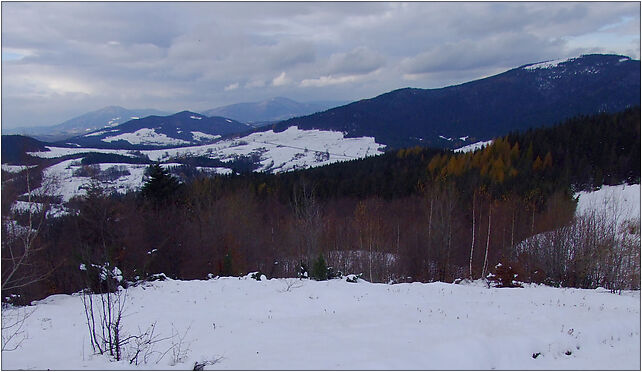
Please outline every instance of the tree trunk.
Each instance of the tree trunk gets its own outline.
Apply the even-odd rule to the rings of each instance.
[[[474,249],[475,241],[475,207],[476,191],[473,196],[472,211],[472,240],[470,253],[469,264],[469,277],[471,280],[473,275],[472,272],[472,266]]]
[[[488,227],[487,240],[486,245],[484,261],[482,271],[482,278],[485,278],[487,268],[488,260],[488,255],[490,239],[491,229],[492,204],[492,200],[489,204],[489,208]]]

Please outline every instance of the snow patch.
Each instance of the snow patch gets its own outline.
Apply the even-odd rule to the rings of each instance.
[[[18,173],[28,169],[36,167],[36,165],[27,166],[23,165],[17,165],[1,164],[1,169],[6,172],[13,173]]]
[[[490,140],[488,141],[482,141],[478,142],[458,148],[453,150],[454,152],[461,153],[472,152],[482,148],[489,145],[494,141]]]
[[[157,133],[155,129],[143,128],[131,133],[125,133],[118,135],[104,138],[102,141],[107,142],[111,142],[123,140],[135,145],[180,145],[189,144],[190,142],[170,137],[162,133]]]
[[[202,117],[191,115],[190,117],[191,119],[200,120],[202,119]]]
[[[548,69],[556,67],[561,64],[563,63],[570,62],[576,59],[577,58],[564,58],[562,59],[552,60],[534,64],[524,67],[523,69],[527,70],[544,69]]]
[[[222,137],[220,136],[222,135],[213,135],[205,133],[198,131],[192,131],[191,133],[193,138],[195,141],[214,140]]]

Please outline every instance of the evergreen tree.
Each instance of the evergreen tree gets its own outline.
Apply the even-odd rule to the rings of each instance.
[[[157,163],[156,163],[149,166],[146,171],[148,178],[141,189],[141,193],[144,199],[152,200],[157,203],[164,203],[177,195],[181,187],[180,182],[166,170]]]

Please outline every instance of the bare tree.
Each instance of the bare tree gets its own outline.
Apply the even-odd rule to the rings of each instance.
[[[28,167],[24,172],[26,183],[27,210],[26,215],[26,226],[20,225],[17,220],[19,212],[11,212],[7,215],[2,217],[3,238],[1,247],[2,269],[1,273],[0,292],[7,298],[11,299],[15,296],[13,292],[22,290],[45,279],[53,273],[54,269],[45,269],[43,265],[38,265],[37,260],[38,253],[46,246],[37,242],[51,206],[44,199],[39,203],[35,203],[31,185],[33,175]],[[34,311],[24,307],[16,307],[3,301],[2,306],[2,351],[14,350],[19,347],[26,337],[23,327],[26,320]],[[41,195],[45,195],[53,191],[57,184],[55,179],[51,178],[43,182],[39,190]]]

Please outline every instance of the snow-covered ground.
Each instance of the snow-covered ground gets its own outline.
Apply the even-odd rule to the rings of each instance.
[[[174,157],[187,156],[204,156],[226,162],[232,161],[240,156],[259,155],[259,171],[277,173],[297,169],[327,165],[331,163],[381,154],[384,146],[376,143],[373,137],[345,138],[342,132],[315,130],[300,130],[296,127],[291,127],[284,131],[276,133],[272,130],[264,132],[257,132],[241,138],[229,139],[206,145],[173,148],[169,149],[139,151],[154,161],[167,162]],[[76,195],[84,195],[86,191],[85,187],[91,182],[91,178],[73,174],[81,168],[80,159],[62,161],[44,170],[46,186],[32,192],[61,196],[64,203]],[[104,171],[108,167],[117,166],[128,170],[130,174],[122,176],[112,181],[102,181],[103,186],[121,193],[140,189],[143,184],[143,175],[147,165],[117,163],[106,163],[97,165]],[[67,155],[94,152],[98,153],[113,154],[135,157],[136,153],[131,150],[115,149],[73,148],[48,147],[49,151],[29,153],[42,158],[55,158]],[[162,138],[153,135],[149,137],[146,132],[137,137],[135,132],[127,137],[129,142],[137,140],[145,141],[158,139],[161,143]],[[197,167],[211,174],[230,174],[233,170],[223,167]],[[198,132],[192,132],[195,139],[214,139],[221,136],[212,136]],[[179,163],[167,163],[163,166],[179,166]],[[125,138],[121,136],[109,137],[115,140]],[[3,169],[10,169],[8,165],[3,165]]]
[[[245,156],[256,153],[260,154],[261,164],[259,171],[280,172],[304,167],[321,166],[335,162],[360,158],[381,154],[384,146],[376,143],[373,137],[345,138],[342,132],[315,130],[301,130],[296,127],[291,127],[282,132],[269,131],[253,133],[244,137],[220,141],[209,145],[186,147],[170,149],[142,151],[154,161],[161,161],[171,157],[189,154],[197,156],[202,155],[223,160],[231,160],[238,156]]]
[[[86,188],[92,181],[91,177],[86,177],[74,175],[75,172],[82,168],[79,159],[74,159],[61,162],[45,169],[43,186],[32,191],[36,195],[47,195],[60,196],[63,202],[67,202],[74,196],[82,195],[86,194]],[[113,163],[104,163],[95,165],[103,171],[111,167],[119,167],[128,171],[130,175],[124,175],[113,181],[102,181],[102,185],[108,189],[121,193],[139,189],[143,183],[143,176],[147,165],[141,164]]]
[[[296,127],[291,127],[284,131],[276,133],[273,131],[259,132],[243,137],[219,141],[213,144],[157,150],[140,151],[154,161],[165,161],[172,157],[188,155],[201,156],[230,161],[239,156],[246,156],[252,154],[260,154],[261,164],[259,171],[279,172],[308,167],[326,165],[335,162],[356,159],[381,154],[385,146],[376,143],[373,137],[346,138],[343,133],[334,131],[310,130],[301,130]],[[31,155],[44,158],[53,158],[73,154],[92,152],[134,156],[131,150],[47,147],[50,151],[30,153]]]
[[[574,195],[579,198],[576,213],[579,214],[592,210],[596,210],[611,209],[620,221],[640,218],[640,192],[641,194],[640,184],[624,185],[611,186],[605,185],[598,190],[590,192],[580,192]]]
[[[1,169],[6,172],[13,173],[18,173],[31,168],[35,167],[35,165],[28,166],[24,165],[17,165],[1,164]]]
[[[247,277],[213,279],[205,281],[169,281],[148,283],[128,289],[123,328],[124,334],[139,334],[156,322],[155,334],[166,339],[155,344],[146,364],[135,366],[126,361],[116,362],[92,353],[81,296],[55,295],[36,303],[24,326],[24,340],[18,350],[2,352],[2,369],[192,369],[195,362],[218,361],[204,369],[266,370],[433,369],[515,370],[570,369],[640,369],[640,291],[619,295],[600,290],[561,289],[541,286],[521,288],[487,288],[478,282],[465,285],[438,283],[385,284],[349,283],[342,279],[320,282],[291,279],[254,280]],[[182,337],[181,350],[175,350]],[[131,356],[131,350],[125,350],[125,357]]]
[[[189,144],[190,142],[183,140],[170,137],[162,133],[158,133],[153,129],[143,128],[131,133],[125,133],[108,137],[102,139],[103,142],[126,141],[131,144],[150,145],[182,145]]]

